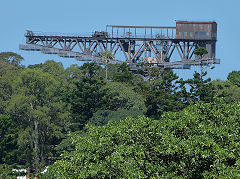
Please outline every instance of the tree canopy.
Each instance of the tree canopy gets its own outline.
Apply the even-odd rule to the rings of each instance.
[[[233,72],[229,73],[227,79],[231,82],[239,87],[240,87],[240,71],[231,71]]]
[[[0,55],[0,60],[3,60],[9,63],[10,64],[16,65],[20,65],[22,60],[24,60],[24,58],[20,55],[13,52],[1,52]]]
[[[106,126],[97,127],[95,126],[88,126],[89,130],[86,135],[71,135],[72,139],[76,147],[76,151],[64,153],[61,160],[55,162],[49,169],[49,175],[55,178],[106,178],[153,178],[176,177],[199,178],[205,177],[209,178],[230,177],[238,177],[240,173],[239,147],[236,147],[240,144],[239,135],[240,120],[239,122],[240,104],[224,104],[220,99],[215,102],[209,103],[200,102],[189,106],[181,112],[170,112],[166,113],[162,116],[162,120],[153,120],[145,117],[133,118],[127,118],[126,120],[109,122]]]
[[[202,47],[198,47],[200,48],[196,48],[194,51],[194,54],[201,57],[201,58],[206,54],[208,54],[208,50],[207,52],[206,48]]]
[[[107,64],[108,71],[105,79],[105,68],[94,63],[85,63],[81,66],[75,65],[65,68],[62,63],[49,60],[41,64],[30,65],[26,67],[21,65],[22,57],[14,52],[2,52],[0,56],[0,178],[16,178],[17,174],[12,171],[13,168],[29,168],[31,177],[46,178],[204,178],[239,178],[239,144],[240,88],[239,84],[240,78],[239,71],[230,72],[227,80],[212,80],[207,77],[207,72],[201,65],[201,70],[196,72],[188,79],[179,78],[173,70],[166,70],[147,64],[142,64],[141,69],[137,71],[131,71],[127,63],[117,64]],[[48,165],[48,174],[40,174]],[[107,51],[104,58],[111,58]],[[200,55],[206,53],[194,51]]]

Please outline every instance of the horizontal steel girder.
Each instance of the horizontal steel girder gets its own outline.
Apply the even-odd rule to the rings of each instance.
[[[26,35],[26,44],[18,46],[21,50],[36,51],[40,51],[46,54],[57,54],[62,57],[69,58],[75,58],[83,61],[87,59],[91,61],[97,61],[100,63],[104,62],[100,57],[101,53],[109,49],[114,55],[120,54],[124,57],[126,62],[130,64],[135,64],[144,59],[146,63],[157,64],[159,66],[172,67],[180,65],[199,65],[199,61],[204,61],[204,65],[211,63],[217,63],[214,56],[206,57],[211,60],[196,60],[196,56],[194,59],[194,49],[207,44],[211,44],[215,45],[217,41],[205,40],[190,40],[178,39],[136,38],[122,38],[100,37],[95,37],[65,36],[43,35],[36,35],[32,34]],[[123,62],[116,60],[112,60],[112,63],[118,63]],[[177,61],[173,61],[172,58],[181,58]],[[175,56],[173,57],[174,52]]]

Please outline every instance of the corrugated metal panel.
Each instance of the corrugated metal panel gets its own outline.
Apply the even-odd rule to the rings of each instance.
[[[198,39],[209,40],[216,40],[217,34],[217,26],[216,22],[199,22],[181,21],[177,21],[176,24],[176,38],[179,39],[193,39],[200,40]]]

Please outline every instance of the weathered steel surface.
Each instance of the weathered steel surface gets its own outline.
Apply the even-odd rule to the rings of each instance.
[[[188,39],[192,40],[193,39],[198,40],[196,39],[209,40],[216,40],[217,38],[217,26],[216,22],[197,22],[181,21],[177,21],[176,24],[176,38],[179,39]]]
[[[168,68],[187,68],[192,65],[199,65],[200,61],[204,62],[203,65],[206,65],[210,63],[218,63],[218,60],[214,60],[216,55],[217,26],[216,22],[200,22],[176,21],[176,27],[146,26],[107,26],[105,31],[96,31],[90,35],[82,35],[45,34],[35,33],[28,30],[25,35],[26,37],[26,44],[18,46],[20,49],[25,50],[40,51],[46,54],[56,54],[62,57],[69,58],[75,58],[78,60],[87,61],[85,60],[95,61],[101,64],[103,63],[100,57],[101,53],[109,49],[115,56],[120,55],[124,57],[126,62],[133,65],[143,60],[147,63],[161,67]],[[194,54],[194,50],[199,47],[205,47],[209,52],[204,57],[205,60],[197,59]],[[112,63],[120,63],[123,61],[112,60]],[[180,60],[174,60],[177,55]]]

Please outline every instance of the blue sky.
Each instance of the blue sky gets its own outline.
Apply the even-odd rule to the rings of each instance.
[[[25,43],[24,34],[27,29],[35,31],[47,32],[70,33],[88,33],[97,30],[104,30],[106,24],[117,25],[142,25],[165,26],[175,26],[175,20],[211,21],[216,21],[218,24],[218,38],[216,56],[221,59],[221,65],[216,65],[215,69],[209,71],[209,76],[213,79],[219,78],[225,80],[228,73],[234,70],[240,70],[239,44],[240,16],[240,0],[203,0],[199,1],[189,0],[121,0],[118,1],[114,0],[47,0],[1,0],[0,13],[1,26],[0,31],[0,51],[10,51],[15,52],[21,55],[25,58],[24,65],[42,63],[47,60],[52,59],[62,62],[65,67],[75,63],[82,64],[73,59],[67,59],[61,58],[55,55],[45,55],[38,52],[30,52],[20,51],[17,46],[21,43]],[[190,70],[178,70],[178,75],[190,77],[193,70],[199,70],[197,66]]]

